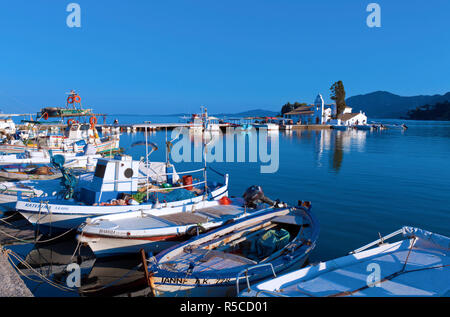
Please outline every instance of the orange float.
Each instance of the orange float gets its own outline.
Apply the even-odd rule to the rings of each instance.
[[[78,103],[81,102],[81,97],[78,95],[77,94],[74,98],[74,101]]]
[[[75,123],[75,120],[71,119],[70,119],[67,121],[68,125],[73,125],[71,124]]]
[[[49,117],[49,116],[47,112],[44,112],[43,117],[46,121]]]
[[[232,203],[231,199],[226,196],[224,196],[219,200],[219,204],[222,205],[230,205]]]
[[[72,104],[74,101],[74,97],[73,96],[69,96],[67,99],[67,103]]]
[[[89,120],[91,128],[93,129],[97,123],[97,118],[95,116],[91,116]]]

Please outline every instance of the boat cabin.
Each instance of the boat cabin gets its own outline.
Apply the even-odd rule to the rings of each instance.
[[[98,159],[93,178],[91,182],[81,188],[81,195],[80,199],[85,203],[90,205],[117,198],[120,193],[126,193],[131,194],[137,192],[138,186],[139,166],[140,162],[133,160],[131,156],[122,156],[114,159]]]

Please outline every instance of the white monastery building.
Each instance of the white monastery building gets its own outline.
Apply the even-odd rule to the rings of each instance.
[[[323,98],[320,94],[318,94],[313,105],[301,106],[291,111],[284,114],[285,118],[291,119],[298,124],[321,124],[344,125],[348,126],[353,125],[363,125],[367,124],[367,116],[361,111],[358,113],[352,113],[352,108],[347,106],[343,112],[336,119],[332,119],[336,116],[336,104],[329,104],[325,105]]]

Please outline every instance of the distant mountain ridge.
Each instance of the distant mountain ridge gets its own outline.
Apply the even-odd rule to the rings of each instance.
[[[405,118],[408,111],[427,104],[435,104],[441,102],[450,101],[450,91],[443,95],[436,94],[436,95],[400,96],[386,91],[377,91],[366,94],[353,96],[346,99],[346,104],[351,107],[356,111],[362,110],[370,118]]]

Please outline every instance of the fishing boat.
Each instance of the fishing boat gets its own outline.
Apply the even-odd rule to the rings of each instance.
[[[9,211],[15,211],[15,204],[16,206],[18,192],[20,192],[22,197],[25,199],[35,197],[39,197],[45,194],[44,190],[36,188],[37,181],[25,181],[15,182],[5,181],[0,183],[0,206],[2,210]],[[60,182],[57,180],[44,181],[47,182],[54,182],[50,188],[49,193],[51,193],[58,184]]]
[[[16,205],[18,197],[20,197],[25,200],[39,197],[42,199],[54,195],[62,189],[60,177],[55,179],[43,180],[32,180],[10,181],[6,181],[0,182],[0,208],[6,211],[16,211]],[[71,172],[77,175],[78,183],[81,184],[92,180],[93,173],[87,173],[84,171],[75,169]]]
[[[33,164],[35,165],[42,164],[46,165],[51,164],[51,159],[54,153],[45,150],[39,151],[26,150],[24,153],[0,155],[0,166],[5,165],[26,165]],[[64,157],[66,162],[66,166],[81,168],[86,167],[90,162],[94,164],[96,160],[102,157],[102,155],[89,153],[89,150],[84,153],[75,153],[71,152],[58,154]]]
[[[348,127],[344,125],[331,125],[331,128],[337,130],[346,131]]]
[[[351,127],[355,129],[358,130],[371,131],[376,129],[376,125],[368,124],[364,124],[366,125],[355,125]]]
[[[66,117],[72,117],[93,115],[92,109],[83,109],[80,95],[73,90],[71,90],[68,94],[67,92],[68,98],[67,96],[65,107],[45,107],[40,110],[37,114],[37,118],[43,118],[46,120],[50,117],[55,117],[59,118]]]
[[[102,216],[92,219],[88,222],[81,225],[78,229],[79,234],[77,238],[80,243],[87,244],[97,256],[108,256],[126,253],[138,253],[141,249],[154,254],[185,240],[196,234],[198,230],[204,232],[222,225],[228,222],[243,218],[273,207],[247,208],[241,198],[233,198],[223,197],[219,200],[211,201],[202,201],[198,203],[170,208],[159,208],[146,211],[135,211]]]
[[[169,208],[190,204],[206,200],[216,200],[227,194],[228,188],[228,175],[223,175],[224,183],[208,182],[206,176],[206,168],[178,173],[173,165],[167,162],[145,162],[133,160],[130,156],[123,155],[112,158],[104,158],[98,159],[93,178],[76,186],[77,179],[68,175],[63,178],[65,188],[60,195],[44,198],[18,199],[16,209],[31,223],[39,228],[44,233],[51,227],[54,233],[58,230],[68,230],[75,229],[88,218],[130,211],[154,209],[162,205]],[[204,181],[194,181],[193,173],[203,173]],[[185,174],[181,179],[179,174]]]
[[[279,131],[279,124],[270,122],[265,122],[267,123],[262,123],[254,124],[254,126],[260,129],[266,129],[267,131],[274,132]]]
[[[239,295],[243,296],[276,297],[310,297],[323,296],[330,297],[353,296],[385,297],[400,296],[450,296],[450,238],[418,228],[410,227],[403,228],[356,250],[346,256],[304,268],[255,285],[249,285],[247,289]],[[385,241],[395,237],[400,241],[390,242]]]
[[[26,114],[2,114],[1,112],[0,117],[0,136],[3,138],[9,135],[15,134],[16,132],[16,126],[13,120],[12,121],[12,117],[20,116],[24,116]]]
[[[236,287],[242,287],[245,282],[255,282],[265,279],[282,271],[299,267],[303,265],[311,251],[315,247],[319,232],[319,225],[311,210],[311,206],[309,202],[297,207],[290,207],[283,203],[275,202],[270,209],[230,223],[208,232],[199,235],[183,243],[177,245],[149,258],[148,275],[149,284],[156,295],[167,296],[231,296],[236,294]],[[250,195],[245,198],[247,206],[254,202],[247,197],[261,198],[257,196]]]
[[[47,166],[39,166],[39,167],[32,165],[25,166],[19,165],[13,166],[0,166],[0,178],[12,181],[23,180],[43,180],[56,179],[62,177],[62,173],[54,168]]]
[[[120,135],[116,134],[108,136],[100,137],[97,132],[95,125],[79,123],[69,120],[68,125],[61,136],[56,134],[48,135],[40,135],[34,138],[18,139],[11,139],[0,145],[0,152],[7,153],[22,153],[28,150],[32,150],[36,151],[43,150],[51,151],[56,154],[70,152],[79,153],[83,152],[84,147],[88,144],[92,144],[98,153],[102,153],[111,151],[115,152],[119,149]],[[95,122],[96,119],[91,121]]]

